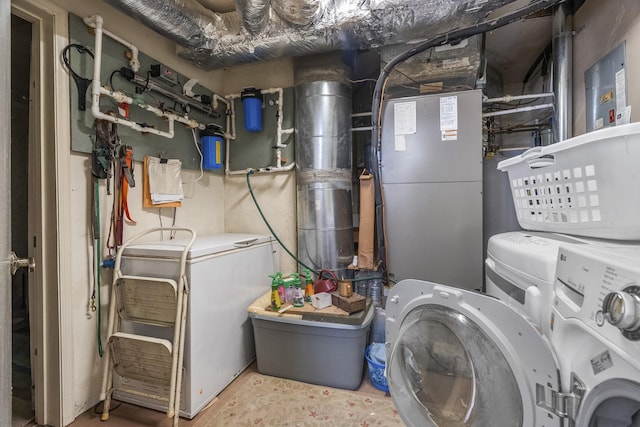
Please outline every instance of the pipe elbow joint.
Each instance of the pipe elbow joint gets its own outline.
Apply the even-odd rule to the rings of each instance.
[[[131,69],[134,73],[138,72],[140,68],[140,63],[138,59],[138,53],[136,49],[135,53],[133,49],[132,50],[132,57],[129,62],[129,65]]]
[[[103,25],[103,19],[101,15],[95,15],[90,15],[84,18],[83,20],[86,25],[90,27],[95,28],[97,24]]]

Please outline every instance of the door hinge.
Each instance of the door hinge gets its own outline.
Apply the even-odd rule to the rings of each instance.
[[[555,393],[555,399],[554,406],[553,410],[554,414],[562,418],[567,418],[574,421],[577,414],[577,407],[579,404],[579,397],[572,393]]]
[[[566,393],[558,392],[550,388],[545,387],[537,384],[537,401],[539,406],[543,407],[553,414],[569,421],[569,426],[574,426],[582,398],[586,389],[584,383],[573,373],[571,379],[572,386],[570,392]]]

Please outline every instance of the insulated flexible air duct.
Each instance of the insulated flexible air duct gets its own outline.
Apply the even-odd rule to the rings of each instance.
[[[104,0],[108,3],[121,10],[154,30],[184,47],[197,48],[203,48],[211,42],[213,36],[212,31],[217,25],[220,17],[202,6],[194,0],[183,1],[179,0],[160,1],[154,0]]]
[[[298,236],[298,255],[303,262],[317,269],[330,269],[335,271],[338,277],[346,276],[348,266],[352,261],[354,253],[353,248],[351,138],[351,88],[345,81],[316,80],[308,74],[302,77],[297,74],[295,87],[296,101],[296,141]]]
[[[237,7],[238,11],[242,17],[242,23],[249,33],[253,35],[257,34],[264,29],[267,24],[269,17],[269,0],[237,0]]]
[[[314,20],[320,8],[320,0],[308,0],[304,1],[296,0],[272,0],[272,6],[274,10],[280,18],[289,23],[300,26],[306,26],[311,24]]]
[[[407,43],[475,24],[485,19],[488,13],[514,0],[329,0],[271,0],[271,9],[268,0],[237,0],[237,9],[241,12],[213,13],[194,0],[104,0],[184,47],[178,54],[206,69],[214,69],[262,60],[271,60],[289,56],[300,56],[332,51],[374,48],[384,45]]]

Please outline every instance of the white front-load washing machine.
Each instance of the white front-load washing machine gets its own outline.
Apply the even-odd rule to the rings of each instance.
[[[550,339],[559,359],[563,394],[567,400],[568,415],[574,420],[568,425],[595,427],[640,427],[640,246],[614,247],[584,247],[574,246],[560,246],[558,259],[556,289],[552,314]]]
[[[469,291],[417,280],[403,280],[390,290],[386,308],[387,378],[392,398],[404,422],[409,426],[519,426],[640,427],[640,246],[620,244],[585,245],[561,244],[558,250],[554,296],[548,338],[519,308],[492,297]]]
[[[535,325],[518,310],[495,298],[466,290],[409,279],[398,283],[389,292],[386,307],[387,378],[392,398],[404,422],[409,426],[506,426],[545,427],[562,426],[562,417],[553,409],[544,404],[544,396],[558,395],[560,390],[558,362],[549,342]]]

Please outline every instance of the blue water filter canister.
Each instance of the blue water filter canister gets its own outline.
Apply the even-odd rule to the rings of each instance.
[[[249,132],[262,132],[262,105],[263,97],[259,89],[251,87],[252,88],[246,88],[242,91],[241,96],[244,113],[244,121],[245,129]]]
[[[200,138],[203,161],[203,169],[210,170],[218,169],[222,168],[224,151],[223,138],[223,134],[217,126],[208,125],[206,129],[200,132]]]

